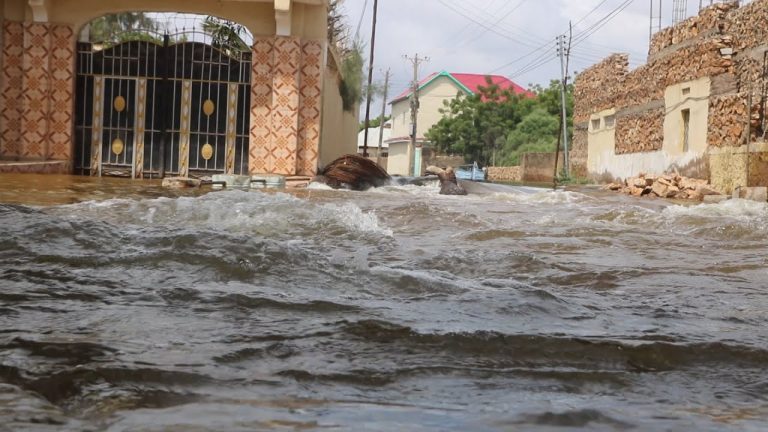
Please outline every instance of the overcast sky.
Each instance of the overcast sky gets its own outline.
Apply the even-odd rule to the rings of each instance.
[[[420,78],[438,71],[504,75],[526,88],[531,84],[546,84],[560,75],[560,63],[556,56],[555,37],[567,31],[569,20],[573,22],[575,41],[570,71],[582,70],[613,52],[628,52],[632,68],[644,63],[648,48],[650,1],[654,3],[654,15],[658,16],[658,0],[379,0],[374,77],[375,81],[383,81],[383,71],[389,67],[394,75],[390,96],[406,89],[412,76],[412,68],[403,55],[412,56],[417,53],[431,59],[421,67]],[[343,9],[354,32],[360,22],[360,37],[366,40],[370,39],[373,0],[344,0]],[[671,25],[673,17],[673,0],[662,0],[662,28]],[[687,0],[686,17],[697,13],[699,0]],[[372,111],[372,118],[381,111],[378,103]]]

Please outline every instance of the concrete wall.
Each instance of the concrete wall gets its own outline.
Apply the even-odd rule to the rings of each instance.
[[[324,77],[323,92],[323,108],[319,163],[321,168],[340,156],[347,154],[353,154],[357,152],[357,145],[356,141],[358,129],[357,105],[350,111],[344,111],[339,86],[340,77],[336,63],[333,59]]]
[[[616,164],[615,158],[616,158],[615,149],[616,145],[615,138],[616,134],[615,119],[616,109],[607,109],[591,115],[587,126],[588,142],[589,142],[588,149],[587,170],[591,173],[602,173],[608,171],[607,168]],[[606,119],[612,116],[614,117],[614,122],[613,126],[606,125]],[[614,176],[609,171],[609,175]]]
[[[412,146],[407,142],[398,142],[389,144],[389,153],[387,165],[387,172],[391,175],[409,176],[412,175],[413,151]]]
[[[555,171],[555,153],[527,153],[522,156],[521,164],[522,178],[523,182],[537,183],[552,182]],[[560,153],[558,159],[558,173],[563,169],[564,155]]]

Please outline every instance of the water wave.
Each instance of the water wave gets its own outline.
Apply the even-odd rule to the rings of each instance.
[[[112,199],[100,201],[90,201],[62,206],[48,210],[50,213],[100,219],[116,223],[143,226],[164,226],[180,228],[201,228],[219,231],[263,234],[264,235],[299,232],[309,229],[340,229],[343,233],[372,234],[378,236],[392,236],[392,231],[382,225],[375,213],[363,211],[359,206],[351,202],[340,204],[320,204],[285,193],[266,193],[251,191],[230,190],[210,193],[196,197],[141,199]]]

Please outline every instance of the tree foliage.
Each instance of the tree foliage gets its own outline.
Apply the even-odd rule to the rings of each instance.
[[[363,78],[363,66],[364,62],[363,51],[363,44],[359,41],[354,44],[353,49],[347,51],[341,60],[341,79],[339,82],[339,89],[342,99],[344,111],[353,111],[358,103],[362,100],[363,94],[362,88]]]
[[[147,13],[141,12],[125,12],[105,15],[90,22],[89,26],[90,38],[91,42],[99,43],[114,44],[130,40],[143,40],[156,42],[160,40],[155,33],[159,30],[160,26],[158,22],[152,18]]]
[[[486,86],[481,86],[476,94],[470,95],[459,94],[456,98],[445,102],[441,111],[443,118],[428,131],[426,136],[437,148],[439,152],[464,156],[467,162],[476,161],[481,164],[512,165],[518,164],[522,153],[534,151],[554,151],[559,131],[560,103],[560,92],[559,81],[552,81],[548,87],[533,86],[532,90],[536,96],[532,98],[515,95],[509,91],[500,89],[488,79]],[[570,124],[570,114],[572,110],[572,86],[569,86],[567,102],[569,115],[566,123]]]
[[[381,116],[370,119],[369,124],[369,128],[377,128],[381,125],[382,121]],[[365,129],[365,121],[361,121],[359,124],[359,131],[361,131]],[[384,118],[384,123],[385,123],[391,119],[391,115],[386,115]]]
[[[213,46],[229,51],[241,52],[249,50],[248,44],[243,40],[247,34],[247,29],[243,25],[230,21],[211,16],[207,16],[203,22],[202,29],[212,37]]]
[[[328,16],[327,25],[328,39],[330,43],[338,48],[343,56],[347,47],[351,46],[350,27],[346,22],[341,7],[344,0],[330,0],[328,7]]]
[[[327,29],[329,42],[339,54],[341,63],[340,68],[339,92],[341,96],[344,110],[353,112],[364,96],[363,89],[364,44],[360,39],[351,37],[351,31],[343,13],[342,6],[344,0],[330,0],[328,7]]]

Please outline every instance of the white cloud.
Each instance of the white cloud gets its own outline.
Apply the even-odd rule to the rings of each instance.
[[[411,67],[402,56],[418,54],[430,57],[430,61],[423,66],[420,74],[422,78],[432,72],[444,70],[454,72],[503,74],[524,86],[531,84],[544,84],[559,77],[561,67],[556,57],[554,37],[567,31],[569,21],[577,22],[603,0],[379,0],[375,66],[375,80],[380,81],[384,70],[390,68],[394,73],[392,95],[406,88],[412,77]],[[571,70],[582,70],[613,52],[630,52],[632,65],[643,64],[647,50],[649,30],[649,0],[635,0],[600,29],[575,47]],[[622,4],[624,0],[609,0],[581,22],[574,30],[575,35],[585,30]],[[356,27],[366,0],[346,0],[344,5],[350,25]],[[361,38],[369,39],[373,0],[368,0],[368,8],[361,27]],[[663,27],[671,24],[671,2],[664,2]],[[539,67],[527,71],[523,68],[536,58],[548,61]],[[688,2],[689,15],[696,13],[698,2]],[[484,25],[479,25],[461,14],[466,15]],[[518,59],[515,63],[499,68]]]

